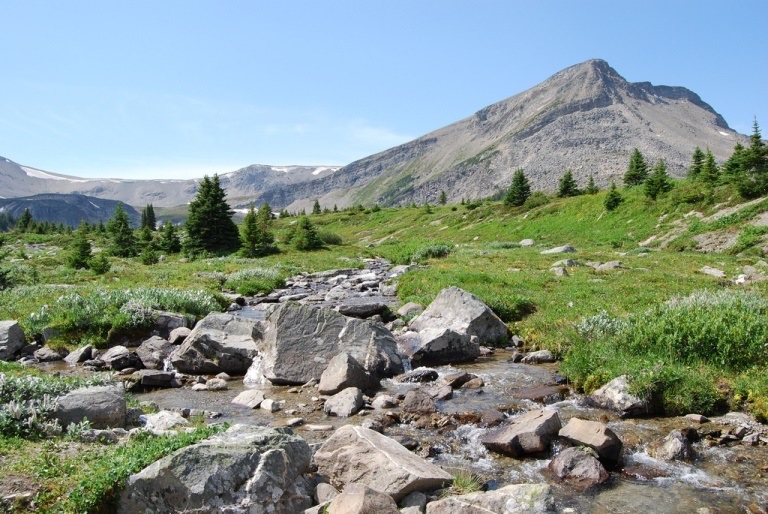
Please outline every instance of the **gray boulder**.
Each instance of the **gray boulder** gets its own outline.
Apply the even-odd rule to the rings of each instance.
[[[405,318],[415,316],[422,313],[424,311],[424,307],[422,305],[415,302],[408,302],[402,306],[398,309],[397,313],[401,318]]]
[[[179,345],[191,334],[191,329],[187,327],[179,327],[171,331],[169,335],[168,340],[172,345]]]
[[[333,395],[349,387],[354,387],[365,390],[373,386],[375,382],[359,362],[346,352],[342,352],[332,358],[328,364],[328,366],[322,374],[319,381],[318,392],[324,395]]]
[[[292,434],[290,430],[238,425],[224,432],[194,445],[180,449],[128,478],[119,502],[118,512],[128,514],[140,512],[211,512],[291,514],[302,511],[311,505],[311,501],[296,484],[297,478],[309,469],[311,450],[306,441]]]
[[[529,247],[534,245],[535,243],[536,242],[532,239],[528,238],[529,239],[524,239],[519,242],[519,245],[522,247]]]
[[[145,368],[155,370],[162,370],[164,365],[165,360],[170,354],[174,348],[171,343],[159,336],[154,336],[144,341],[136,350],[136,353],[143,364]]]
[[[541,254],[546,255],[553,254],[570,253],[574,253],[577,251],[574,247],[569,244],[565,245],[546,250],[540,252]]]
[[[548,350],[540,350],[538,351],[530,352],[522,358],[521,362],[525,364],[533,364],[548,363],[555,362],[555,359],[552,353]]]
[[[580,490],[585,490],[605,482],[609,476],[606,470],[597,458],[593,455],[591,450],[572,447],[562,451],[549,463],[548,468],[552,471],[555,476]]]
[[[145,429],[157,435],[160,435],[175,428],[187,426],[189,423],[182,415],[176,412],[163,410],[156,413],[143,415],[139,415],[139,422],[143,425]]]
[[[109,349],[100,356],[99,359],[112,369],[118,371],[128,368],[136,368],[142,366],[139,358],[133,353],[128,350],[125,346],[117,345]]]
[[[477,297],[456,287],[451,287],[441,291],[427,309],[410,323],[410,330],[418,333],[419,338],[401,339],[401,351],[422,364],[443,363],[474,359],[480,355],[479,342],[499,342],[507,339],[508,327]]]
[[[93,349],[92,345],[88,344],[75,350],[69,354],[64,358],[64,361],[70,364],[77,364],[85,361],[91,359]]]
[[[138,378],[141,385],[147,387],[172,387],[177,384],[175,381],[175,373],[152,369],[145,369],[135,372],[134,376]]]
[[[423,415],[437,412],[437,410],[434,399],[427,393],[418,389],[407,392],[401,404],[401,409],[405,412]]]
[[[571,418],[567,424],[560,430],[558,435],[575,445],[589,447],[596,451],[600,458],[610,462],[615,462],[619,459],[623,445],[621,441],[612,430],[600,422]]]
[[[152,315],[154,319],[153,333],[154,333],[165,339],[169,339],[172,331],[181,328],[188,328],[189,324],[187,317],[185,315],[176,313],[161,311],[153,311]]]
[[[693,458],[693,453],[691,445],[687,437],[679,430],[673,430],[664,440],[651,446],[649,453],[655,458],[668,461],[678,460],[683,461],[691,461]]]
[[[585,398],[585,403],[588,405],[617,412],[621,418],[641,416],[651,414],[652,410],[649,404],[638,397],[629,392],[629,384],[627,375],[622,375],[612,380]]]
[[[549,484],[515,484],[486,492],[478,492],[449,497],[436,501],[428,503],[426,509],[426,514],[488,514],[492,513],[507,514],[541,514],[554,512],[554,501]]]
[[[231,314],[219,313],[211,313],[198,323],[184,342],[171,353],[170,360],[175,369],[184,373],[195,374],[216,374],[223,371],[233,375],[242,375],[247,371],[258,353],[254,339],[254,333],[257,329],[255,320],[235,316]]]
[[[338,312],[342,315],[359,318],[368,318],[377,314],[381,314],[387,310],[387,305],[382,302],[354,300],[349,300],[338,306]]]
[[[244,391],[234,398],[231,403],[241,405],[249,408],[254,409],[258,408],[265,399],[264,392],[257,390],[250,389]]]
[[[351,484],[346,487],[342,493],[334,497],[328,506],[326,512],[330,513],[351,514],[398,514],[399,512],[396,504],[392,497],[363,484]]]
[[[125,426],[126,410],[126,398],[124,392],[119,388],[111,386],[101,386],[76,389],[59,398],[55,415],[64,427],[72,423],[78,423],[87,418],[93,428],[99,429],[121,427]]]
[[[412,453],[396,441],[370,429],[351,425],[347,425],[338,429],[317,451],[314,458],[320,474],[328,478],[331,484],[339,490],[352,483],[363,484],[390,495],[397,501],[412,491],[427,491],[442,487],[452,479],[450,474],[433,464]]]
[[[396,377],[396,381],[404,383],[417,383],[432,382],[438,379],[438,371],[432,368],[420,367]]]
[[[561,422],[557,413],[552,411],[534,410],[511,419],[507,424],[488,434],[481,442],[488,450],[514,457],[519,457],[529,453],[539,453],[547,450],[551,441],[557,434],[561,427]]]
[[[355,387],[349,387],[327,399],[323,409],[326,414],[333,416],[344,417],[348,417],[358,412],[363,404],[363,396],[361,390]]]
[[[24,333],[18,322],[13,320],[0,321],[0,360],[10,360],[26,343],[26,341]]]
[[[51,362],[58,361],[62,360],[62,355],[57,351],[49,347],[45,346],[33,352],[33,356],[40,362]]]
[[[395,341],[391,333],[380,323],[343,316],[335,311],[287,302],[271,312],[256,337],[259,357],[248,372],[246,382],[260,382],[266,379],[274,384],[285,385],[303,384],[313,379],[319,380],[332,358],[342,352],[348,353],[371,375],[376,378],[393,375],[402,371],[402,363],[398,355]]]

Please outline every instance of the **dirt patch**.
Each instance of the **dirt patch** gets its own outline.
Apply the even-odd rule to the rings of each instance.
[[[706,253],[712,253],[724,251],[735,246],[738,238],[738,229],[727,229],[725,230],[708,232],[694,236],[693,239],[696,243],[696,250]]]
[[[40,490],[39,479],[31,476],[23,475],[9,475],[5,476],[0,479],[0,501],[3,509],[7,509],[11,512],[21,512],[25,511],[30,502]]]

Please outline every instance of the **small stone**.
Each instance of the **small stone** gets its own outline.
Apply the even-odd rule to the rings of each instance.
[[[461,389],[477,389],[483,387],[485,384],[483,379],[479,377],[476,377],[468,381],[463,385],[462,385]]]
[[[258,408],[264,400],[264,394],[262,391],[254,390],[246,390],[241,393],[236,397],[232,401],[232,403],[242,405],[252,409]]]
[[[304,419],[299,417],[297,418],[291,418],[286,421],[285,426],[288,427],[294,428],[304,424]]]
[[[280,407],[279,403],[271,399],[264,399],[260,404],[259,408],[268,412],[272,412],[273,413],[279,411]]]
[[[222,379],[218,378],[213,378],[206,381],[206,389],[210,391],[220,391],[230,389],[226,381]]]
[[[691,421],[701,424],[711,421],[706,417],[700,414],[686,414],[685,418]]]
[[[214,377],[217,379],[219,379],[224,381],[227,382],[232,380],[232,377],[228,374],[225,372],[221,372]]]

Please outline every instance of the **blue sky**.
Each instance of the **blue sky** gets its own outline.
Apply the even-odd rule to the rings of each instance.
[[[768,128],[768,60],[764,45],[768,5],[767,1],[536,1],[290,1],[79,1],[1,0],[0,17],[0,155],[20,163],[54,172],[93,177],[155,178],[188,177],[230,171],[249,164],[344,164],[393,146],[468,116],[485,106],[525,90],[567,66],[593,58],[604,58],[628,80],[689,87],[722,114],[734,129],[749,133],[754,115]]]

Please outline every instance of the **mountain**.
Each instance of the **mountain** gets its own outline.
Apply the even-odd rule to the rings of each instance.
[[[199,179],[177,180],[88,179],[53,173],[18,164],[6,158],[0,157],[0,198],[20,197],[44,193],[76,194],[121,201],[129,205],[143,206],[150,203],[157,207],[169,207],[189,203],[196,193]],[[286,186],[290,187],[302,182],[323,177],[335,172],[339,167],[327,166],[271,166],[258,164],[220,175],[221,183],[231,201],[246,201],[273,187]]]
[[[16,219],[20,218],[24,211],[28,208],[35,221],[40,222],[62,223],[76,228],[84,218],[90,224],[96,224],[100,221],[106,222],[112,215],[119,202],[114,200],[108,200],[76,194],[39,194],[31,196],[4,199],[0,199],[0,213],[9,213]],[[140,214],[132,207],[128,205],[122,206],[134,226],[138,226],[140,219]]]
[[[720,162],[729,157],[736,142],[746,142],[746,137],[730,129],[724,118],[693,92],[683,87],[655,86],[648,82],[629,83],[603,60],[591,60],[565,69],[533,88],[482,109],[469,117],[399,146],[349,164],[332,175],[291,187],[279,187],[268,190],[261,196],[278,208],[289,204],[289,210],[308,207],[317,197],[323,206],[378,203],[391,204],[435,202],[443,189],[452,201],[489,196],[508,188],[516,168],[523,168],[534,189],[555,191],[559,179],[567,169],[572,169],[575,178],[583,187],[592,173],[599,186],[622,180],[632,149],[638,147],[652,166],[660,158],[666,159],[670,174],[683,177],[695,146],[709,147]]]

